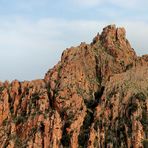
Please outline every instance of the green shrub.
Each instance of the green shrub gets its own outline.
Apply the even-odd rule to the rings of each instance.
[[[100,127],[102,126],[102,120],[97,120],[94,125],[94,128],[97,132],[99,128]]]
[[[148,139],[145,139],[142,141],[144,148],[148,148]]]
[[[5,89],[4,88],[2,85],[0,88],[0,92],[1,92]]]
[[[14,123],[17,125],[23,123],[24,123],[25,119],[23,116],[18,116],[14,119]]]
[[[71,134],[67,133],[67,130],[66,129],[70,127],[70,122],[66,122],[63,128],[63,132],[61,142],[64,148],[65,147],[70,147],[70,144]]]
[[[146,97],[143,92],[140,92],[136,94],[135,93],[134,97],[140,100],[145,101],[146,99]]]
[[[132,68],[133,67],[133,63],[130,64],[129,63],[126,67],[126,70],[128,70]]]
[[[4,121],[3,119],[2,125],[5,126],[7,125],[8,121],[7,117]]]
[[[138,109],[138,105],[134,103],[132,104],[130,104],[129,107],[128,112],[129,116]]]

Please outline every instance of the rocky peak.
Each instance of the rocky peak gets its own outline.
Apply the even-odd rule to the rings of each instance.
[[[124,28],[118,28],[114,25],[110,25],[104,28],[102,34],[101,32],[100,38],[102,42],[109,42],[109,40],[113,42],[117,41],[121,41],[119,42],[121,43],[126,41],[126,32]]]
[[[118,40],[119,40],[121,44],[123,41],[126,41],[126,32],[124,28],[117,28],[116,25],[108,25],[107,27],[103,28],[103,30],[100,36],[98,33],[97,35],[94,39],[93,42],[96,43],[100,38],[100,40],[102,43],[106,43],[107,41],[107,43],[114,42]]]
[[[148,56],[137,57],[126,38],[125,29],[123,28],[118,28],[114,25],[109,25],[103,29],[103,32],[95,37],[90,45],[82,42],[79,46],[66,49],[63,53],[60,61],[51,69],[47,72],[44,79],[40,80],[28,81],[20,82],[16,80],[10,83],[7,81],[3,83],[0,81],[0,139],[1,147],[15,148],[20,147],[46,148],[55,147],[70,147],[74,148],[81,147],[95,148],[106,147],[128,147],[143,148],[147,146],[148,130],[147,126],[148,122],[148,78]]]
[[[106,39],[109,38],[113,40],[118,40],[123,41],[121,40],[125,41],[126,39],[126,32],[124,28],[118,28],[114,25],[110,25],[104,28],[102,33],[101,36],[102,39]]]
[[[135,65],[134,63],[136,58],[137,58],[135,51],[132,49],[130,44],[126,38],[126,32],[124,28],[118,28],[114,25],[110,25],[106,27],[105,27],[100,35],[99,34],[93,39],[92,46],[98,49],[102,49],[103,50],[108,54],[112,56],[116,61],[118,63],[122,64],[122,66],[127,67],[129,65]]]

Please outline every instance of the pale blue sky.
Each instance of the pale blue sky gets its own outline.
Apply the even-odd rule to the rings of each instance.
[[[99,0],[0,0],[0,80],[4,81],[5,79],[11,80],[15,79],[22,80],[28,80],[40,78],[43,78],[46,71],[51,68],[60,60],[60,56],[63,50],[67,47],[79,45],[81,41],[86,41],[84,42],[90,43],[93,37],[99,32],[101,32],[102,28],[109,24],[115,24],[118,26],[124,26],[127,31],[127,37],[131,43],[132,47],[136,50],[136,52],[140,55],[148,53],[148,45],[147,41],[148,37],[148,1],[146,0]]]

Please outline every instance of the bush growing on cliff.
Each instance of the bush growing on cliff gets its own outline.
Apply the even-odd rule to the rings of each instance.
[[[2,85],[0,88],[0,94],[4,89],[4,87]]]
[[[145,139],[142,141],[144,148],[148,148],[148,139]]]
[[[146,97],[143,92],[138,92],[140,93],[137,93],[134,97],[140,100],[145,101],[146,99]]]
[[[14,120],[14,123],[17,125],[25,122],[25,118],[21,116],[17,116]]]
[[[3,119],[2,125],[5,126],[6,126],[8,122],[8,118],[7,117],[4,121]]]

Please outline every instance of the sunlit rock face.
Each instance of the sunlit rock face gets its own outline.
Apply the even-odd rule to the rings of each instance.
[[[82,43],[78,46],[69,48],[64,51],[58,64],[48,71],[43,79],[39,80],[28,81],[20,82],[16,80],[12,82],[5,81],[4,83],[0,82],[0,143],[2,148],[15,148],[19,147],[38,148],[62,148],[66,147],[79,148],[87,147],[92,148],[120,148],[118,147],[127,148],[142,148],[148,146],[148,72],[148,55],[143,55],[142,57],[138,57],[126,38],[126,32],[124,28],[118,28],[114,25],[109,25],[103,29],[102,33],[94,38],[91,44]]]

